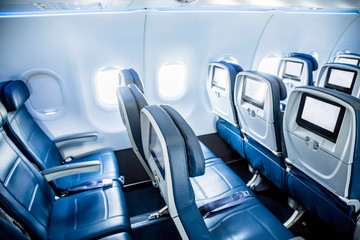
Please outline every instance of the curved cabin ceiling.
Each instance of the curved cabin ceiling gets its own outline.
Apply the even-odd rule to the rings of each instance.
[[[339,0],[335,1],[323,0],[96,0],[98,1],[90,0],[0,0],[0,13],[13,12],[11,13],[37,12],[41,11],[50,12],[89,11],[110,11],[126,9],[160,8],[178,8],[182,9],[187,8],[200,8],[204,9],[219,8],[235,9],[242,8],[255,8],[278,9],[286,8],[315,10],[360,10],[360,0]]]

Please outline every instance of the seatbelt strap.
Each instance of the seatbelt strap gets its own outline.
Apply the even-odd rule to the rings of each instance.
[[[230,195],[214,201],[203,205],[203,206],[199,207],[199,210],[204,219],[210,215],[212,213],[218,212],[225,209],[242,204],[249,201],[254,198],[252,197],[248,191],[240,191],[234,193]]]
[[[111,179],[107,178],[99,180],[93,181],[89,181],[81,185],[76,185],[78,186],[71,187],[61,192],[61,197],[63,197],[67,195],[94,189],[103,188],[109,187],[113,185],[113,181],[117,181],[118,182],[122,185],[124,184],[124,177],[122,176],[118,177],[120,178]]]

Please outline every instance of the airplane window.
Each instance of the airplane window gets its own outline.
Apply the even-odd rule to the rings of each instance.
[[[37,113],[43,116],[50,116],[55,115],[62,110],[64,103],[61,85],[61,81],[60,77],[56,74],[50,71],[42,70],[34,70],[25,73],[21,78],[26,82],[28,86],[31,93],[29,100],[30,108]]]
[[[258,70],[258,71],[275,75],[277,75],[278,71],[278,66],[280,61],[280,57],[279,56],[271,55],[272,56],[267,56],[262,59],[259,65]]]
[[[107,68],[99,71],[96,76],[95,83],[96,96],[98,101],[101,105],[101,106],[109,108],[116,108],[117,106],[117,100],[116,91],[119,86],[119,69],[117,68]]]
[[[186,68],[184,64],[180,62],[176,61],[177,62],[168,62],[162,65],[160,68],[158,75],[158,88],[160,95],[161,96],[168,99],[181,97],[180,96],[184,93],[185,89],[186,81]]]

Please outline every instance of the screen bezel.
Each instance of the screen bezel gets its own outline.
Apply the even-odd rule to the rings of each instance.
[[[325,83],[325,88],[333,89],[346,93],[351,94],[353,90],[354,84],[355,86],[355,81],[357,77],[358,72],[353,70],[345,69],[334,67],[329,67],[327,73]],[[336,85],[329,83],[329,80],[331,72],[333,69],[338,70],[350,72],[354,73],[354,74],[351,85],[349,88],[344,87]]]
[[[254,81],[261,82],[261,83],[266,85],[266,82],[261,81],[251,76],[244,76],[243,82],[244,81],[242,92],[242,98],[244,101],[249,103],[261,109],[265,108],[264,107],[265,100],[266,94],[262,102],[258,101],[257,100],[250,97],[245,94],[245,90],[247,82],[247,78],[249,78]],[[267,89],[267,86],[266,87]]]
[[[353,64],[340,62],[340,59],[345,59],[356,60],[357,62],[358,63],[354,66],[359,66],[360,64],[360,59],[357,58],[347,57],[340,56],[340,58],[339,56],[337,62],[344,64],[346,64],[355,65]]]
[[[330,100],[326,99],[307,93],[303,93],[301,97],[300,103],[296,119],[296,123],[301,127],[313,132],[330,141],[336,143],[338,136],[343,120],[345,113],[346,108],[343,106],[337,103]],[[305,105],[305,101],[307,97],[313,98],[320,101],[333,105],[337,107],[340,107],[340,111],[335,126],[334,131],[332,132],[319,126],[312,123],[306,120],[301,118],[304,108]]]
[[[228,73],[227,69],[221,66],[215,65],[213,65],[212,70],[211,86],[214,87],[218,88],[224,91],[225,91],[226,87],[226,80],[225,82],[225,86],[223,87],[216,84],[214,84],[215,70],[216,68],[220,68],[218,69],[223,70],[228,74]]]
[[[162,167],[160,161],[159,162],[158,157],[155,153],[151,147],[151,143],[152,137],[156,137],[160,143],[160,140],[155,131],[155,129],[151,125],[150,123],[149,132],[149,142],[148,149],[153,158],[156,165],[159,170],[161,175],[162,175],[163,179],[165,179],[165,158],[163,163],[164,165],[164,167]],[[155,134],[155,136],[152,135]]]
[[[303,73],[304,67],[304,63],[302,62],[290,60],[285,60],[284,62],[283,73],[283,77],[289,78],[296,81],[300,81],[301,79],[301,77]],[[287,74],[286,72],[287,64],[288,62],[297,63],[297,64],[301,64],[301,68],[300,75],[298,76],[290,74]]]

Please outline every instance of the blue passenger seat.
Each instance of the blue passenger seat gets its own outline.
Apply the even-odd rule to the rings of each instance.
[[[19,80],[14,81],[2,82],[0,92],[1,100],[8,112],[8,121],[4,127],[6,132],[11,139],[28,159],[32,162],[41,170],[51,168],[65,163],[63,157],[53,141],[47,136],[27,110],[25,103],[30,96],[29,90],[25,83]],[[114,152],[108,148],[103,150],[73,158],[69,163],[76,163],[99,160],[101,164],[99,171],[95,172],[79,174],[66,177],[54,181],[55,189],[56,192],[92,181],[107,178],[114,179],[119,177],[118,164]]]
[[[327,63],[322,67],[318,76],[318,86],[321,87],[331,89],[349,94],[355,97],[360,98],[360,66],[342,63]]]
[[[211,62],[208,67],[208,75],[206,84],[209,98],[212,106],[213,112],[217,115],[216,127],[218,135],[223,139],[245,159],[244,148],[244,141],[239,128],[239,123],[234,103],[234,87],[236,75],[243,70],[239,65],[222,61],[217,62]]]
[[[284,190],[284,185],[285,167],[283,157],[282,130],[282,113],[280,109],[280,101],[286,99],[287,95],[286,88],[282,80],[275,76],[255,71],[243,71],[238,74],[235,85],[235,103],[239,121],[241,126],[241,130],[247,142],[245,145],[245,155],[253,168],[260,171],[263,175],[273,182],[279,188]]]
[[[279,64],[279,68],[278,75],[280,79],[282,79],[286,87],[288,97],[291,92],[295,87],[302,86],[310,86],[314,85],[313,75],[313,71],[316,71],[318,68],[318,64],[316,59],[312,55],[303,53],[299,53],[293,52],[295,53],[291,53],[286,57],[282,58]],[[287,97],[285,100],[281,101],[284,110],[287,102]]]
[[[344,93],[330,89],[315,87],[300,87],[293,90],[289,98],[288,105],[285,112],[283,127],[284,138],[288,155],[286,161],[287,166],[286,183],[290,195],[328,224],[344,239],[351,239],[360,231],[358,219],[360,211],[360,183],[359,179],[360,173],[360,151],[359,147],[360,135],[360,103],[359,99]]]
[[[7,111],[0,102],[0,149],[1,155],[0,182],[0,208],[21,225],[25,230],[31,239],[92,239],[106,237],[114,234],[120,238],[117,239],[130,239],[130,223],[126,208],[125,201],[120,184],[114,181],[110,187],[99,188],[83,192],[62,197],[57,197],[41,172],[33,166],[13,143],[4,131],[3,126],[7,119]],[[9,234],[15,234],[11,229],[9,225],[4,222],[0,224],[5,226]],[[21,95],[17,95],[17,101],[22,99]]]
[[[200,177],[192,180],[197,201],[200,203],[205,202],[223,195],[230,192],[235,191],[240,187],[244,186],[245,184],[239,177],[233,174],[227,174],[232,171],[222,160],[218,158],[203,144],[198,140],[193,144],[199,144],[206,164],[205,174],[207,178]],[[119,103],[120,113],[127,127],[130,140],[134,151],[152,180],[155,186],[157,185],[156,179],[145,157],[141,138],[140,115],[141,109],[148,105],[144,96],[134,83],[129,85],[121,87],[117,90],[118,99]],[[212,187],[210,188],[208,182],[210,178]]]
[[[245,186],[241,187],[235,192],[231,192],[209,202],[200,204],[196,199],[196,192],[192,179],[204,178],[210,193],[212,186],[216,188],[213,181],[206,177],[205,162],[197,138],[186,123],[175,110],[167,106],[145,106],[141,112],[141,121],[142,137],[145,156],[148,160],[152,170],[156,175],[160,190],[169,210],[170,215],[183,239],[288,239],[293,237],[292,233],[283,226],[254,196],[250,189]],[[207,208],[212,204],[229,198],[233,199],[223,205],[214,208]],[[230,178],[236,176],[233,172],[229,172],[224,178]]]
[[[131,84],[132,83],[136,85],[141,92],[142,93],[144,94],[144,87],[142,82],[139,76],[135,70],[131,68],[129,69],[123,69],[119,71],[120,86],[127,86]]]

